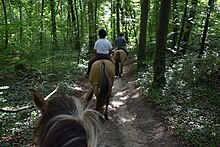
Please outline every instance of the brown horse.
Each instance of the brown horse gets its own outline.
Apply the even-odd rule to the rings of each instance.
[[[127,54],[121,49],[119,50],[114,51],[114,58],[113,56],[115,63],[115,76],[121,78],[121,74],[123,73],[123,69],[124,63],[127,59]]]
[[[91,85],[98,84],[95,86],[94,93],[96,97],[96,110],[103,114],[103,106],[106,105],[105,113],[104,115],[106,120],[108,120],[108,109],[109,101],[112,92],[112,88],[114,81],[115,74],[114,71],[114,65],[110,60],[104,59],[103,60],[99,60],[94,62],[91,68],[91,70],[89,76],[89,81]],[[87,99],[86,101],[89,102],[92,98],[93,95],[90,95]]]
[[[98,118],[100,114],[96,111],[88,108],[83,107],[78,99],[74,97],[64,96],[65,95],[59,96],[53,96],[47,100],[43,97],[35,90],[31,88],[32,97],[35,104],[41,109],[42,115],[39,121],[35,132],[38,136],[39,146],[42,147],[68,147],[72,146],[83,147],[92,147],[97,146],[97,141],[101,131],[101,123]]]

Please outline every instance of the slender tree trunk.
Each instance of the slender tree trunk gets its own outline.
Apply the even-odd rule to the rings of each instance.
[[[119,13],[120,7],[120,2],[121,4],[120,0],[116,0],[116,22],[117,34],[121,33],[120,32],[120,11]]]
[[[94,32],[93,28],[94,30],[94,25],[92,24],[94,24],[93,9],[93,4],[92,0],[88,0],[88,17],[89,31],[89,53],[91,53],[94,47],[94,41],[95,43],[94,36]]]
[[[21,43],[23,39],[23,30],[22,23],[19,29],[19,42]],[[22,7],[20,4],[19,8],[20,22],[23,22],[22,13]]]
[[[163,87],[166,81],[165,79],[166,61],[166,49],[167,35],[169,20],[169,15],[171,4],[171,0],[162,0],[161,3],[160,14],[158,26],[156,41],[156,47],[154,55],[154,62],[153,69],[154,73],[153,78],[153,85],[160,87]]]
[[[40,35],[40,49],[44,48],[43,47],[43,36],[44,28],[43,24],[44,16],[44,0],[42,0],[41,7],[41,23],[40,30],[41,28]]]
[[[176,44],[177,46],[178,31],[178,25],[179,21],[177,5],[177,0],[173,0],[173,35],[172,39],[173,37],[172,41],[173,39],[172,45],[172,47],[175,51],[177,47]]]
[[[98,34],[96,33],[97,29],[97,14],[98,8],[98,4],[96,1],[95,4],[93,14],[94,19],[93,24],[94,25],[93,30],[93,34]],[[97,35],[93,35],[94,39],[93,37],[94,43],[97,39]]]
[[[185,31],[183,35],[182,43],[182,47],[183,53],[185,53],[187,48],[189,38],[191,30],[192,30],[194,22],[195,14],[196,16],[196,9],[198,1],[199,0],[192,0],[192,5],[190,9],[189,15],[187,19]]]
[[[2,0],[3,10],[4,14],[5,26],[6,26],[5,29],[5,43],[3,49],[7,49],[8,47],[8,43],[9,41],[8,36],[9,38],[8,29],[8,25],[7,16],[6,5],[5,0]]]
[[[138,39],[136,29],[135,22],[132,22],[132,26],[134,33],[136,45],[137,49],[139,46]],[[130,11],[131,15],[130,13],[131,17],[132,18],[136,18],[136,15],[135,10]],[[133,16],[132,14],[133,12]]]
[[[52,39],[51,37],[52,41],[51,40],[52,44],[52,49],[54,50],[58,49],[57,34],[56,29],[57,31],[56,25],[56,21],[55,6],[55,0],[50,0],[51,11],[51,15],[52,27],[51,33]]]
[[[202,39],[201,46],[199,52],[199,56],[197,57],[201,58],[204,52],[205,43],[208,30],[208,26],[211,13],[212,9],[214,6],[214,0],[209,0],[208,3],[208,13],[207,14],[205,23],[204,28],[203,35],[201,41]]]
[[[77,26],[76,29],[77,29],[76,32],[76,47],[78,55],[77,58],[77,66],[79,64],[80,60],[81,45],[80,40],[81,36],[80,38],[80,29],[79,18],[78,13],[77,9],[78,11],[76,4],[76,0],[74,0],[75,5],[76,17]]]
[[[141,7],[141,14],[140,31],[139,43],[138,54],[138,59],[137,66],[138,70],[139,70],[146,67],[145,60],[146,62],[146,43],[147,29],[148,15],[149,9],[148,11],[150,0],[142,0]]]
[[[177,56],[179,53],[179,49],[181,42],[184,31],[186,19],[187,14],[187,10],[188,0],[185,1],[185,5],[184,9],[185,7],[184,12],[182,19],[182,23],[180,32],[179,37],[179,38],[177,46]]]
[[[67,14],[68,12],[67,17],[67,26],[66,33],[67,43],[71,45],[72,48],[72,34],[71,36],[72,32],[72,31],[71,27],[72,29],[71,24],[71,19],[70,15],[71,17],[70,13],[70,9],[68,8],[67,12],[68,10]]]
[[[73,1],[71,0],[68,1],[70,8],[70,10],[72,18],[72,25],[74,32],[74,37],[73,35],[74,39],[73,43],[74,41],[74,46],[73,46],[77,51],[80,50],[80,42],[79,38],[80,40],[79,31],[79,23],[78,25],[79,21],[78,17],[79,16],[75,16],[74,12],[74,8],[75,6],[75,11],[76,15],[78,15],[78,13],[76,3],[75,3],[73,8]]]
[[[115,24],[116,20],[114,16],[116,14],[115,7],[116,9],[115,1],[112,1],[111,4],[111,19],[112,17],[111,21],[112,35],[112,40],[115,40],[116,35],[116,31],[115,26],[116,28],[116,22]]]
[[[52,22],[51,31],[51,36],[52,52],[52,69],[54,73],[55,69],[55,50],[59,49],[58,48],[57,35],[56,29],[57,31],[56,26],[56,21],[55,6],[55,0],[50,0],[51,14],[51,24]]]
[[[159,11],[160,2],[159,0],[155,0],[154,3],[152,10],[152,16],[150,20],[149,21],[149,25],[148,34],[150,42],[154,40],[155,40],[156,36],[157,29],[158,23],[159,12],[158,9]]]

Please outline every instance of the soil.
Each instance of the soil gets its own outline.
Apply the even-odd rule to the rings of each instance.
[[[112,97],[110,101],[109,110],[109,120],[104,122],[105,139],[102,139],[101,142],[102,142],[100,146],[111,147],[186,147],[178,138],[178,137],[174,135],[172,131],[164,121],[155,107],[147,98],[139,94],[140,87],[134,81],[136,80],[135,73],[135,61],[126,61],[126,64],[124,68],[124,73],[120,79],[115,79],[113,89]],[[84,90],[88,89],[89,85],[87,80],[82,81],[77,84],[81,92],[77,93],[79,94]]]

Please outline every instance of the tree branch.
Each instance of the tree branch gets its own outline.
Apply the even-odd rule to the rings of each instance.
[[[27,105],[29,106],[20,107],[22,108],[8,110],[0,108],[0,112],[2,112],[5,113],[3,112],[8,113],[14,113],[28,109],[30,109],[34,107],[33,105]]]

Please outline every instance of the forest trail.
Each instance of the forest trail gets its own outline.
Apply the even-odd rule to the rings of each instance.
[[[100,142],[102,142],[100,146],[111,147],[181,147],[185,146],[179,141],[177,137],[173,135],[171,131],[168,130],[166,125],[157,112],[153,105],[145,98],[139,94],[139,88],[135,82],[135,63],[128,60],[124,68],[124,73],[121,79],[115,79],[113,89],[113,96],[110,100],[109,111],[109,120],[104,123],[105,138],[102,138]],[[86,80],[87,83],[80,84],[82,89],[88,88],[88,83]]]

